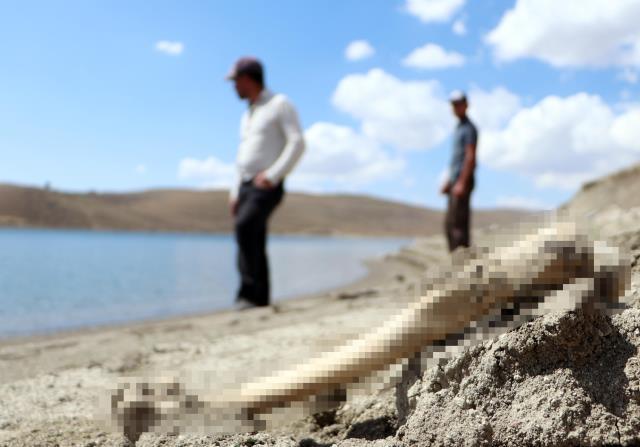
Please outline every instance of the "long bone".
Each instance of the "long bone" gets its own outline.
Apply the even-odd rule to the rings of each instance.
[[[185,413],[210,413],[210,417],[203,420],[213,422],[221,420],[217,412],[226,411],[233,418],[251,419],[255,415],[290,402],[299,401],[342,385],[350,383],[412,355],[431,343],[462,332],[473,322],[482,319],[492,310],[518,300],[532,302],[550,292],[556,291],[580,278],[594,278],[598,289],[607,295],[608,300],[614,301],[625,289],[624,275],[619,275],[620,263],[608,258],[605,268],[600,265],[600,272],[595,271],[594,249],[584,236],[578,234],[573,224],[563,223],[542,229],[526,237],[509,247],[498,248],[486,258],[468,263],[461,271],[441,285],[427,292],[415,303],[377,329],[364,336],[299,366],[242,386],[239,390],[229,391],[216,395],[189,396],[185,399],[174,399],[174,407]],[[118,424],[129,438],[135,440],[140,434],[161,424],[163,416],[156,393],[149,391],[149,385],[139,385],[124,391],[120,390],[112,399],[112,411]],[[174,388],[169,394],[176,396],[182,392],[178,383],[167,385]]]

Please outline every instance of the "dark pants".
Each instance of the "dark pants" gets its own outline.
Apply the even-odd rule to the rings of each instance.
[[[461,197],[456,197],[451,193],[449,194],[448,205],[445,221],[445,230],[450,251],[454,251],[458,247],[470,247],[470,228],[471,220],[470,201],[471,191],[469,193]]]
[[[241,280],[240,286],[237,294],[237,299],[245,299],[259,306],[269,306],[270,297],[269,270],[266,249],[268,219],[283,197],[284,193],[283,183],[278,184],[274,189],[266,190],[257,188],[250,182],[245,182],[241,185],[238,197],[237,212],[235,220],[235,235],[238,248],[237,262]]]

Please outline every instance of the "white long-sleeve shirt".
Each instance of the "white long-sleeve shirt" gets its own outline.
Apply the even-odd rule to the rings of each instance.
[[[258,173],[264,171],[268,180],[275,184],[281,181],[293,168],[303,153],[305,146],[303,135],[295,109],[286,96],[279,94],[274,94],[265,89],[244,114],[241,121],[240,140],[236,162],[238,174],[237,180],[230,194],[232,199],[237,198],[240,182],[253,179]]]

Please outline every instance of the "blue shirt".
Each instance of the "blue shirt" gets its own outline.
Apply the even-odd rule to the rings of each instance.
[[[450,181],[452,184],[456,182],[461,173],[464,163],[467,145],[477,145],[477,130],[474,124],[466,117],[458,123],[453,136],[453,150],[450,168]]]

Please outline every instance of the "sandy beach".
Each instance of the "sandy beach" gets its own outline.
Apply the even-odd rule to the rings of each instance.
[[[368,263],[369,273],[365,278],[337,290],[280,302],[268,308],[239,312],[231,311],[67,332],[43,336],[17,338],[0,341],[0,445],[81,445],[92,442],[96,445],[119,445],[125,441],[115,434],[108,434],[95,418],[98,399],[122,376],[143,376],[199,374],[215,386],[223,387],[230,382],[241,383],[293,364],[329,349],[368,330],[402,308],[415,297],[419,279],[429,264],[436,265],[447,259],[443,237],[419,240],[399,252]]]

